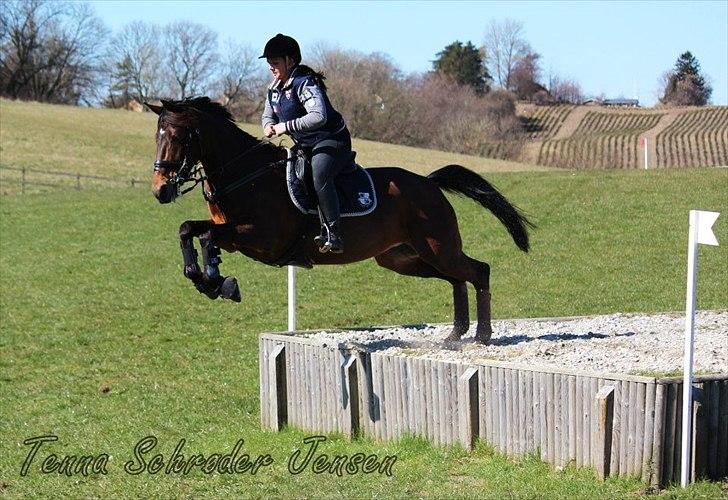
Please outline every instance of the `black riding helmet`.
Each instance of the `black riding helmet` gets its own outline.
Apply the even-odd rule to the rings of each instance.
[[[298,65],[301,61],[301,53],[299,45],[294,38],[279,33],[268,41],[265,46],[263,53],[259,58],[269,58],[290,56]]]

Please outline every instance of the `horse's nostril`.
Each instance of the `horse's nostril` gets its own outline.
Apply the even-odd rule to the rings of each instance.
[[[164,183],[155,194],[157,198],[160,203],[168,203],[172,201],[173,194],[173,190],[172,190],[170,185]]]

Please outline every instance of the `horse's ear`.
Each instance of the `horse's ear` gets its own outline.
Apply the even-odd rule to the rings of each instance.
[[[163,99],[161,99],[162,107],[167,110],[172,112],[176,112],[180,111],[180,107],[175,102]]]
[[[151,111],[158,115],[160,115],[164,109],[164,106],[160,106],[151,104],[146,102],[142,103],[147,106]]]

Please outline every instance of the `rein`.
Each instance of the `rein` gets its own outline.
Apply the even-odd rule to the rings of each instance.
[[[189,131],[184,146],[184,152],[182,161],[162,160],[155,161],[153,165],[153,171],[157,172],[161,169],[173,168],[178,167],[178,172],[174,177],[167,180],[168,184],[175,186],[177,191],[175,198],[179,197],[191,191],[199,184],[209,179],[204,173],[200,160],[190,167],[189,150],[193,135],[197,136],[199,141],[199,130],[195,129],[194,131]],[[272,166],[286,163],[288,159],[284,159],[268,163],[228,185],[209,193],[202,191],[203,197],[208,203],[218,203],[221,197],[261,176]],[[218,170],[221,176],[227,167],[237,161],[258,149],[271,143],[266,140],[260,140],[257,144],[239,154],[228,161]],[[183,185],[193,181],[192,186],[182,189]]]

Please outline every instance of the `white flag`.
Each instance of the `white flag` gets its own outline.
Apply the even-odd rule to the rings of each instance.
[[[719,245],[717,239],[712,230],[712,227],[720,214],[719,212],[701,211],[696,211],[697,227],[697,243],[715,246]]]

